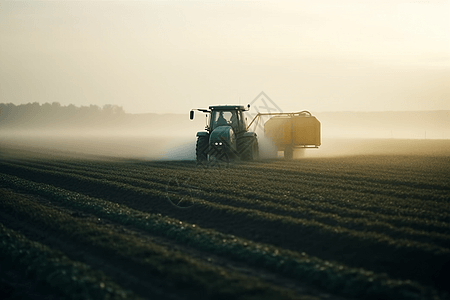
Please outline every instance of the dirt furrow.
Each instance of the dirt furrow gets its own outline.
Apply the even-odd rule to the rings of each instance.
[[[337,260],[352,266],[361,266],[379,272],[388,272],[400,278],[406,274],[407,278],[414,278],[418,280],[424,280],[428,285],[432,282],[439,281],[441,277],[435,278],[438,271],[447,258],[435,254],[413,251],[412,249],[399,251],[385,245],[376,239],[363,239],[350,236],[345,237],[338,231],[329,233],[310,226],[296,226],[280,223],[275,223],[269,219],[256,219],[247,215],[231,215],[227,212],[208,207],[196,206],[188,210],[178,210],[170,206],[159,206],[156,211],[188,222],[197,224],[207,228],[213,228],[225,233],[233,234],[257,241],[276,245],[280,247],[311,253],[326,260]],[[135,194],[130,202],[130,197],[124,201],[123,197],[130,194],[128,193],[121,195],[120,189],[106,191],[104,187],[91,184],[88,189],[119,203],[144,211],[155,211],[154,205],[149,207],[148,198]],[[81,186],[86,187],[86,182],[82,184],[73,180],[62,180],[66,183],[70,182],[73,188],[78,191]],[[57,177],[45,178],[51,182],[58,182]],[[41,181],[43,173],[38,173]],[[414,265],[409,264],[411,260],[415,261]],[[372,252],[371,256],[363,255]],[[419,268],[421,273],[415,272]]]
[[[89,237],[83,238],[76,234],[65,233],[58,225],[58,221],[39,219],[36,215],[39,210],[37,205],[31,218],[17,218],[25,213],[9,209],[3,209],[0,213],[3,221],[10,227],[20,231],[32,238],[64,252],[69,256],[101,270],[113,278],[123,286],[136,292],[145,298],[172,299],[190,299],[194,296],[198,299],[211,299],[212,294],[221,295],[225,290],[218,285],[217,276],[226,276],[221,279],[223,285],[232,290],[231,282],[246,282],[246,288],[234,287],[234,293],[244,300],[248,297],[244,294],[248,292],[259,294],[261,299],[270,299],[276,295],[284,299],[295,299],[309,295],[310,299],[340,299],[329,294],[305,287],[297,282],[277,276],[262,270],[252,269],[245,265],[231,262],[215,255],[201,252],[159,237],[150,236],[146,233],[116,224],[86,213],[61,207],[44,198],[25,194],[18,194],[10,191],[0,190],[2,196],[10,196],[13,200],[31,204],[31,201],[38,203],[42,210],[48,212],[44,214],[56,216],[54,212],[59,212],[62,218],[73,223],[85,224],[90,231],[82,231],[87,235],[94,235],[96,240],[115,241],[119,243],[118,237],[123,236],[128,241],[133,242],[134,248],[150,249],[149,245],[157,245],[156,249],[163,247],[164,257],[157,259],[164,265],[172,261],[178,264],[181,271],[187,267],[192,270],[179,272],[179,278],[173,278],[178,274],[176,270],[171,268],[173,274],[168,277],[164,274],[165,267],[153,271],[151,265],[142,264],[152,255],[152,250],[146,250],[140,255],[137,251],[135,257],[128,257],[112,252],[98,243],[91,244]],[[209,282],[200,284],[195,280],[186,280],[186,271],[194,276],[205,276],[209,277]],[[4,208],[15,207],[10,201],[10,207],[3,204]],[[49,222],[54,222],[55,227],[48,227]],[[102,237],[102,232],[108,232],[108,237]],[[200,268],[206,269],[200,273],[194,268]],[[217,275],[212,276],[211,270]],[[192,290],[188,283],[193,284]],[[168,260],[168,256],[175,257]]]

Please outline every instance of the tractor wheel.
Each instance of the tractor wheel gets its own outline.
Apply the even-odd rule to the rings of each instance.
[[[293,159],[293,154],[294,150],[292,146],[289,145],[288,147],[287,145],[284,151],[284,158],[289,160]]]
[[[257,139],[253,137],[246,137],[240,139],[238,147],[241,159],[241,160],[248,161],[257,160],[259,156],[259,149]]]
[[[199,136],[198,138],[197,136],[196,151],[196,158],[197,162],[202,162],[207,161],[208,157],[209,141],[209,137],[207,136]]]
[[[259,145],[257,140],[256,137],[253,145],[253,160],[259,160]]]

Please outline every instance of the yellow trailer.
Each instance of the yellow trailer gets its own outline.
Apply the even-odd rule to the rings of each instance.
[[[251,122],[248,127],[250,127],[254,121],[263,115],[268,115],[273,116],[264,125],[264,131],[266,136],[272,139],[277,148],[278,151],[284,151],[285,158],[289,159],[293,159],[293,152],[295,148],[318,148],[321,144],[321,125],[319,121],[307,111],[303,111],[295,113],[259,113]]]

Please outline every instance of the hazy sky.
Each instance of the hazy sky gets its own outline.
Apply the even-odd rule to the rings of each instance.
[[[250,103],[262,90],[285,111],[329,111],[340,110],[365,111],[450,109],[450,1],[402,0],[346,0],[310,1],[5,1],[0,1],[0,102],[18,104],[32,102],[59,102],[64,105],[118,104],[128,112],[187,113],[191,108],[219,104]]]

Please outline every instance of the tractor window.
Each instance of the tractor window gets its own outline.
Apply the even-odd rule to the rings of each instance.
[[[227,125],[232,126],[235,131],[236,132],[240,132],[241,130],[245,130],[245,124],[241,111],[236,110],[226,111],[217,110],[212,112],[211,119],[211,126],[213,131],[216,127],[223,126]]]
[[[238,119],[237,116],[236,111],[231,111],[230,124],[233,128],[237,128],[238,123]]]
[[[245,130],[246,126],[245,124],[245,120],[243,118],[242,112],[237,110],[235,111],[233,111],[232,124],[232,125],[236,132],[239,132]]]
[[[231,124],[232,112],[228,111],[214,111],[212,116],[213,126],[214,128],[220,126],[230,125]]]

